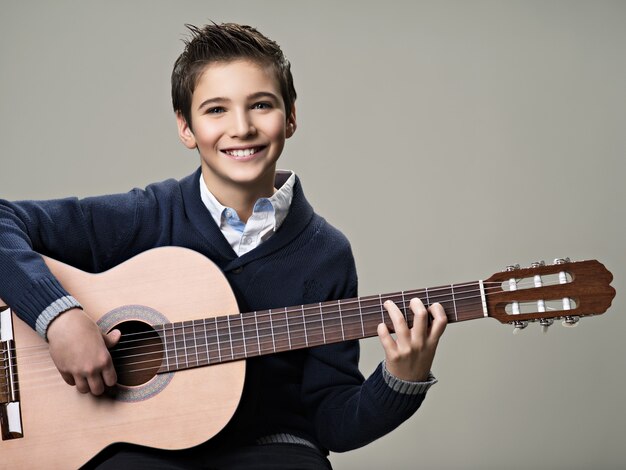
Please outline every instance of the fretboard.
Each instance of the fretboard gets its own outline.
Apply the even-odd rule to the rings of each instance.
[[[378,324],[384,322],[393,332],[393,325],[383,305],[385,301],[391,300],[398,305],[408,324],[412,325],[413,315],[409,307],[409,300],[418,296],[426,306],[439,302],[444,307],[449,323],[485,317],[484,294],[480,280],[467,283],[435,287],[425,289],[370,296],[237,314],[160,325],[154,327],[162,339],[164,347],[163,365],[158,372],[167,372],[249,358],[264,355],[375,336]]]

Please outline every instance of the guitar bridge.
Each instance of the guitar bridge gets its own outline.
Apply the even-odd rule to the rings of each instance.
[[[0,311],[0,433],[3,440],[15,439],[23,437],[19,397],[19,392],[15,344],[14,344],[11,312],[8,308]]]

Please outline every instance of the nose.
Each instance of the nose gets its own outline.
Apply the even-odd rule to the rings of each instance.
[[[231,124],[231,131],[230,133],[231,137],[243,138],[247,138],[251,136],[256,134],[256,129],[251,118],[250,114],[245,110],[241,110],[233,113],[233,121]]]

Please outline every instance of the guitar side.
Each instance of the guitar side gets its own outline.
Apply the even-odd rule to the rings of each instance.
[[[0,442],[0,468],[76,468],[107,446],[116,442],[126,442],[164,449],[178,449],[194,446],[211,438],[227,424],[236,409],[243,389],[246,362],[242,361],[169,373],[166,381],[161,374],[142,385],[121,387],[129,399],[82,395],[64,382],[49,356],[46,343],[25,323],[14,317],[14,335],[17,354],[22,425],[24,437]],[[94,275],[85,273],[48,258],[46,263],[65,288],[82,304],[89,315],[108,329],[120,321],[137,320],[145,321],[138,306],[158,312],[171,322],[198,319],[238,312],[238,307],[227,281],[217,267],[203,256],[183,248],[168,247],[146,252],[104,273]]]

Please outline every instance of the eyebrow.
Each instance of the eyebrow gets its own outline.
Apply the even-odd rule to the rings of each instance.
[[[267,98],[271,99],[275,101],[279,101],[278,97],[273,93],[264,91],[260,91],[247,96],[246,99],[249,100],[253,100],[261,98]],[[210,104],[214,104],[228,102],[232,101],[228,98],[222,97],[214,97],[208,99],[204,101],[199,105],[197,109],[199,110],[206,106]]]

